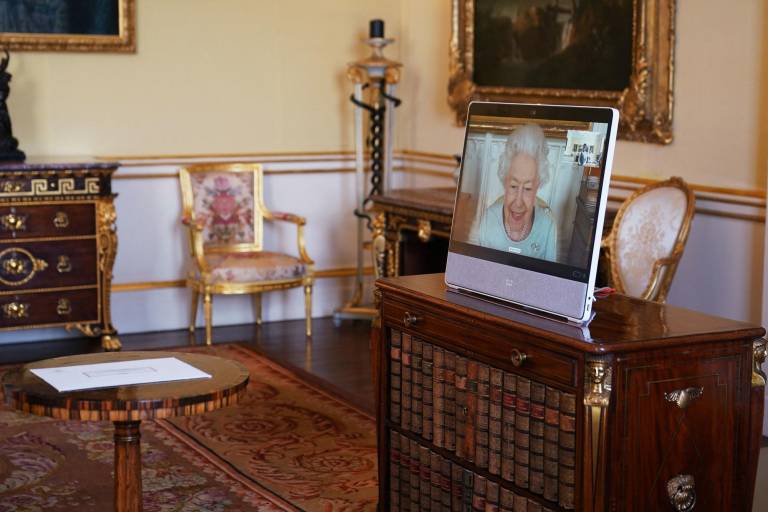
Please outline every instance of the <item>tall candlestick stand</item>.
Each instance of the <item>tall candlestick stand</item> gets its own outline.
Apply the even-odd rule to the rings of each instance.
[[[334,320],[338,326],[342,319],[373,318],[376,310],[370,305],[365,304],[363,295],[366,254],[366,230],[371,228],[371,216],[367,209],[371,196],[389,192],[392,167],[393,139],[395,115],[393,110],[402,103],[393,95],[400,78],[401,63],[384,58],[383,49],[395,41],[384,37],[383,21],[371,20],[370,37],[365,41],[372,49],[372,53],[368,58],[349,64],[346,76],[354,83],[354,91],[350,98],[355,107],[355,146],[356,236],[357,260],[354,291],[351,299],[335,312]],[[365,155],[367,151],[366,142],[370,148],[370,183],[366,183]],[[368,130],[364,125],[364,116],[368,114]],[[375,244],[383,242],[382,238],[371,242]]]

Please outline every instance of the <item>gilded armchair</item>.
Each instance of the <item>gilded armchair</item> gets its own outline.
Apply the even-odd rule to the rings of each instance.
[[[695,195],[681,178],[673,178],[650,185],[636,191],[624,201],[617,213],[610,234],[601,242],[609,265],[612,285],[617,292],[657,302],[665,302],[671,284],[686,243],[695,209]]]
[[[190,332],[194,333],[199,299],[203,297],[206,343],[211,345],[212,311],[212,295],[217,294],[252,294],[257,324],[262,322],[261,294],[269,291],[300,287],[304,288],[307,336],[311,336],[311,297],[314,278],[314,263],[307,253],[304,238],[305,219],[297,215],[270,211],[263,203],[263,177],[261,164],[200,164],[181,168],[179,174],[182,195],[183,213],[182,221],[188,228],[192,266],[187,279],[187,284],[191,291],[191,315]],[[297,228],[297,256],[263,251],[263,220],[272,221],[283,221],[295,224]]]

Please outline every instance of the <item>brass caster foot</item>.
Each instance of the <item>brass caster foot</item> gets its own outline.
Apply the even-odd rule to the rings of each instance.
[[[102,348],[106,351],[117,351],[121,350],[122,346],[119,340],[116,336],[112,335],[102,335],[101,340]]]

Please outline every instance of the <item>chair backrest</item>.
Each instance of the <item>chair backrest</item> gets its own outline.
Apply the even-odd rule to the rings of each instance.
[[[202,227],[203,242],[206,252],[257,251],[262,250],[263,232],[262,166],[258,164],[231,163],[233,164],[199,164],[182,167],[179,172],[184,216]]]
[[[686,243],[695,209],[695,198],[693,193],[682,179],[674,177],[668,180],[650,185],[638,190],[625,200],[616,216],[606,244],[609,250],[610,269],[613,285],[620,293],[660,302],[664,302]]]

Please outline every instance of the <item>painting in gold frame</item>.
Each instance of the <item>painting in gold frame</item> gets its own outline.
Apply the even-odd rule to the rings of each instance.
[[[135,52],[135,0],[37,0],[33,1],[4,2],[0,3],[0,49],[13,50],[50,51],[115,52]]]
[[[452,29],[450,52],[449,104],[455,112],[458,125],[465,123],[468,102],[474,100],[609,106],[620,109],[619,137],[628,140],[668,144],[672,141],[675,0],[452,0]],[[548,40],[546,30],[531,30],[532,25],[541,26],[550,14],[547,9],[561,10],[553,15],[567,19],[570,8],[572,22],[578,9],[596,12],[600,7],[626,4],[626,14],[630,19],[613,20],[618,27],[626,26],[627,30],[604,31],[615,41],[602,39],[601,44],[610,44],[620,49],[629,61],[626,65],[607,65],[610,69],[596,81],[585,82],[583,70],[573,65],[569,71],[553,78],[551,73],[523,73],[514,79],[494,71],[493,61],[511,63],[506,69],[510,73],[532,69],[532,61],[542,70],[552,70],[552,62],[562,62],[562,51],[569,46],[561,42],[551,42],[549,56],[535,55]],[[488,36],[489,9],[495,12],[489,21],[496,23],[496,38]],[[525,44],[535,49],[533,56],[525,54]],[[581,18],[594,20],[594,16],[586,16],[581,12]],[[479,23],[483,37],[476,37]],[[491,49],[496,55],[487,56]],[[599,88],[595,83],[608,85]],[[621,39],[625,33],[629,41]],[[531,42],[525,38],[539,38]]]

